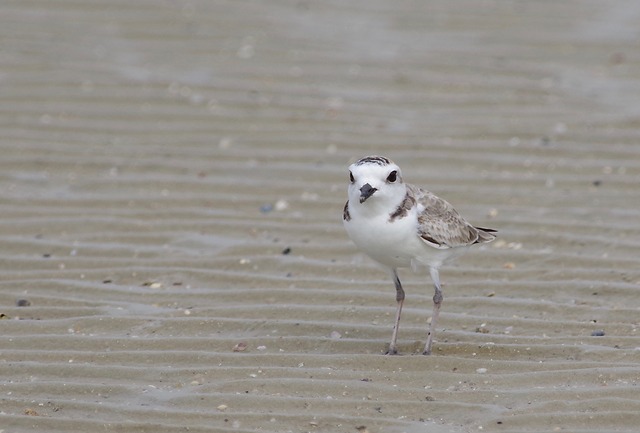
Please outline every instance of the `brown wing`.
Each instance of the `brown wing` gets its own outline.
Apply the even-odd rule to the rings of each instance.
[[[451,204],[428,191],[422,189],[411,185],[407,185],[414,195],[418,203],[425,208],[418,216],[418,232],[420,237],[426,242],[432,246],[441,249],[464,246],[479,242],[486,242],[490,240],[479,236],[479,230],[471,225],[455,210]]]

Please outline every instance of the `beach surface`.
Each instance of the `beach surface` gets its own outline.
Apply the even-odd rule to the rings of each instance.
[[[367,433],[569,432],[574,433],[637,432],[640,419],[640,12],[638,2],[564,1],[288,1],[28,1],[3,2],[0,20],[0,432],[335,432]],[[399,335],[399,356],[383,356],[394,326],[395,290],[389,277],[350,243],[341,222],[350,163],[370,153],[388,156],[402,167],[404,179],[446,198],[474,225],[498,229],[499,237],[441,270],[444,298],[432,356],[422,356],[434,290],[427,273],[400,272],[407,294]]]

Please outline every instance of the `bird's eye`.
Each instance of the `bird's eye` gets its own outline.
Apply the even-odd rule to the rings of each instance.
[[[386,180],[388,181],[386,182],[392,183],[396,181],[397,179],[397,172],[398,171],[394,170],[388,176]]]
[[[350,180],[352,183],[356,181],[355,180],[353,174],[350,172],[349,171]]]

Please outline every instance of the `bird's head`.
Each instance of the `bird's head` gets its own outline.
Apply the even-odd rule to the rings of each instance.
[[[354,206],[358,204],[365,206],[379,206],[385,208],[395,206],[403,199],[406,193],[406,186],[403,181],[400,168],[388,158],[380,156],[367,156],[357,161],[349,166],[350,183],[348,189],[349,200]]]

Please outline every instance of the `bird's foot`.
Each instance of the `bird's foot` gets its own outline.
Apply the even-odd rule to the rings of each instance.
[[[428,344],[426,344],[424,349],[422,353],[424,355],[431,355],[432,353],[432,345],[430,341]]]
[[[396,347],[389,347],[389,348],[385,353],[385,355],[398,355],[398,351]]]

